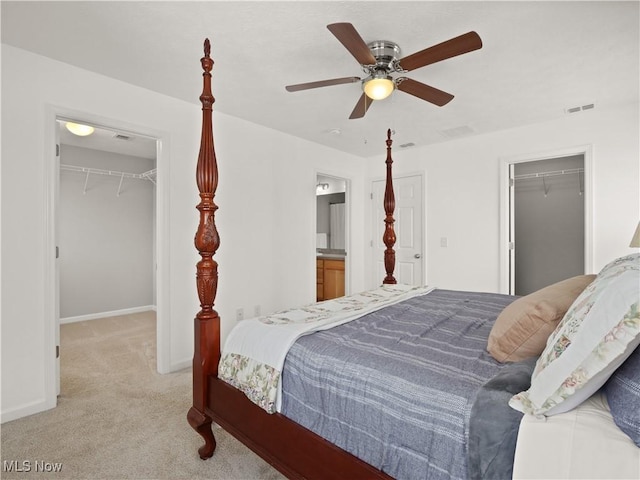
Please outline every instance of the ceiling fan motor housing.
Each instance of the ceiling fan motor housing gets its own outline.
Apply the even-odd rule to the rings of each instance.
[[[394,42],[383,40],[378,40],[367,44],[367,45],[376,59],[376,69],[384,68],[387,72],[392,69],[391,65],[396,60],[400,58],[401,50],[399,46]]]

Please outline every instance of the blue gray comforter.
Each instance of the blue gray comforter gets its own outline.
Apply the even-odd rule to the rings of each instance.
[[[487,337],[497,316],[515,297],[496,294],[436,290],[429,294],[402,302],[338,327],[300,338],[290,350],[283,369],[283,414],[393,477],[401,479],[467,478],[467,450],[470,412],[479,388],[503,367],[486,352]]]
[[[531,383],[530,379],[538,357],[519,362],[507,364],[499,373],[481,387],[477,393],[471,412],[469,428],[468,447],[468,476],[470,480],[511,480],[513,472],[516,442],[520,424],[523,414],[511,408],[508,403],[512,396],[529,388]]]

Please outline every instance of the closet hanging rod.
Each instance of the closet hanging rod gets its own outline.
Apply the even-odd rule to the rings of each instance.
[[[113,176],[124,178],[130,178],[146,180],[149,180],[156,184],[152,178],[156,173],[156,169],[149,170],[140,174],[125,172],[85,167],[83,167],[65,164],[61,164],[59,169],[66,171],[70,171],[89,174],[95,174]]]
[[[564,175],[571,174],[579,174],[584,172],[584,168],[576,168],[572,169],[559,170],[555,171],[543,172],[517,175],[513,176],[514,180],[530,179],[541,178],[552,176]]]

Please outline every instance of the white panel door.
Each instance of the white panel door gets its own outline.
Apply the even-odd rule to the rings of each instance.
[[[396,235],[396,243],[394,247],[396,254],[396,262],[394,276],[398,283],[412,285],[423,285],[423,206],[422,179],[421,175],[394,178],[395,207],[394,216],[395,221],[394,228]],[[372,181],[373,221],[373,249],[373,286],[381,284],[386,275],[384,264],[384,251],[386,247],[383,241],[385,226],[384,195],[385,181]]]

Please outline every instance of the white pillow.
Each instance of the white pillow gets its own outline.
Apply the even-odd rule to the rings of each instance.
[[[515,410],[534,415],[553,415],[571,410],[598,390],[640,343],[640,254],[633,254],[618,259],[605,266],[595,279],[574,302],[549,338],[545,349],[538,360],[532,376],[532,383],[529,389],[514,396],[509,403]]]

